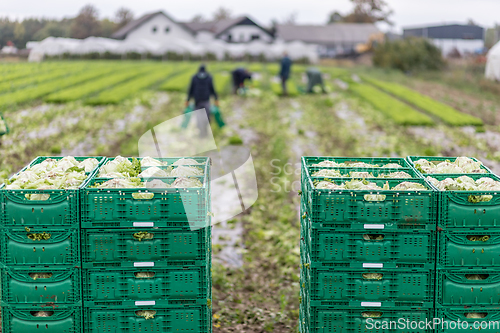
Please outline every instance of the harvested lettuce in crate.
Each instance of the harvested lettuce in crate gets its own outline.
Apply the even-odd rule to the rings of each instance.
[[[426,179],[441,191],[500,191],[500,182],[488,177],[483,177],[477,180],[467,176],[461,176],[457,178],[447,178],[440,181],[435,178],[428,176]],[[492,200],[493,196],[491,195],[469,195],[468,201],[472,203],[487,202]]]
[[[54,275],[51,273],[30,273],[28,274],[33,280],[42,279],[47,279],[52,277]]]
[[[188,158],[182,158],[173,163],[173,165],[177,166],[186,165],[195,165],[204,164],[202,163],[198,163],[196,160]]]
[[[363,273],[362,275],[364,279],[371,280],[382,280],[383,278],[383,274],[379,273]]]
[[[54,311],[32,311],[31,314],[34,317],[49,317],[53,315],[54,313]]]
[[[477,242],[485,242],[489,240],[490,238],[490,236],[486,235],[469,235],[465,237],[470,241]]]
[[[373,164],[362,162],[346,162],[338,163],[334,161],[328,160],[326,160],[319,163],[314,164],[311,166],[316,167],[339,167],[360,168],[379,168],[377,167],[384,168],[402,168],[402,166],[396,163],[389,163],[381,166],[378,164]]]
[[[101,167],[99,172],[98,177],[107,178],[123,178],[134,177],[138,176],[141,172],[141,163],[136,158],[132,158],[132,162],[128,159],[121,156],[118,156],[112,160],[108,161],[105,165]]]
[[[99,163],[97,159],[93,158],[88,158],[81,162],[77,161],[74,157],[69,156],[58,160],[47,158],[42,162],[32,166],[17,174],[10,180],[6,182],[6,189],[15,190],[28,189],[39,190],[77,189],[78,189],[87,177],[86,172],[92,171]],[[25,197],[30,200],[48,200],[51,194],[36,193],[34,194],[26,194]]]
[[[137,278],[152,278],[156,275],[155,274],[154,272],[138,272],[133,275]]]
[[[192,188],[203,187],[203,184],[196,178],[192,178],[178,177],[171,185],[172,188]]]
[[[466,313],[465,316],[466,318],[471,319],[481,319],[486,317],[487,315],[487,313]]]
[[[416,169],[425,174],[462,173],[487,173],[487,170],[481,168],[482,163],[478,161],[477,162],[470,158],[466,157],[459,157],[453,162],[448,160],[435,164],[428,160],[424,159],[420,159],[414,162]]]
[[[150,167],[145,170],[141,172],[138,176],[138,177],[145,178],[150,178],[154,177],[161,178],[169,177],[170,175],[170,171],[161,169],[157,167]]]
[[[170,176],[177,177],[179,177],[200,176],[204,174],[204,171],[200,168],[197,167],[183,166],[182,165],[177,167],[171,171]]]
[[[142,158],[140,162],[142,167],[154,167],[165,166],[169,163],[165,162],[162,162],[148,156],[149,157],[146,157]]]

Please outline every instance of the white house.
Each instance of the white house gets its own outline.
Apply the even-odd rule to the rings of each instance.
[[[177,22],[162,11],[157,12],[145,15],[140,18],[129,23],[112,35],[113,38],[120,39],[124,39],[127,41],[150,40],[162,44],[168,43],[169,39],[180,40],[184,40],[195,43],[194,32],[184,25]]]
[[[247,16],[243,16],[232,19],[228,19],[219,21],[205,22],[185,22],[183,23],[186,27],[195,32],[196,40],[201,43],[206,43],[218,39],[222,40],[228,43],[248,43],[257,40],[267,43],[273,42],[274,38],[273,34],[268,30]]]

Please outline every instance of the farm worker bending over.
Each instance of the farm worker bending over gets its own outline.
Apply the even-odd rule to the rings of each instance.
[[[291,71],[292,62],[290,58],[288,57],[288,53],[284,51],[284,55],[281,61],[281,65],[280,76],[282,84],[283,94],[285,96],[287,96],[288,92],[287,91],[286,82],[289,78]]]
[[[320,85],[324,94],[326,92],[324,84],[320,70],[314,67],[311,67],[307,69],[308,86],[307,90],[308,94],[313,92],[313,87],[317,85]]]
[[[237,68],[232,72],[233,84],[233,93],[237,95],[238,89],[246,87],[245,86],[245,80],[250,80],[253,78],[252,77],[248,70],[243,68]]]
[[[212,76],[206,71],[205,65],[201,65],[197,74],[192,77],[191,84],[188,92],[188,96],[186,102],[186,108],[189,104],[191,98],[194,98],[195,104],[195,110],[204,109],[206,110],[207,116],[210,122],[210,96],[213,96],[215,100],[214,105],[219,106],[217,93],[216,93],[214,88]],[[200,129],[200,135],[204,137],[207,135],[207,128],[204,117],[199,117],[197,120],[199,131]]]

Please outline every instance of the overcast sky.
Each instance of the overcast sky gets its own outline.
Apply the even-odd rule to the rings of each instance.
[[[18,0],[12,1],[0,0],[0,15],[15,19],[34,16],[51,18],[74,17],[81,7],[88,3],[94,4],[99,10],[101,17],[113,17],[117,9],[122,6],[132,9],[136,17],[146,13],[158,10],[164,10],[177,20],[188,20],[196,14],[202,14],[209,18],[218,7],[223,6],[231,10],[233,14],[248,14],[262,24],[269,24],[273,18],[283,20],[296,12],[298,23],[323,24],[326,20],[329,12],[336,10],[346,14],[352,7],[350,0],[253,0],[245,1],[223,0],[202,1],[198,0],[169,0],[165,1],[151,0],[43,0]],[[393,19],[396,31],[405,26],[432,23],[457,22],[466,22],[470,18],[480,25],[488,27],[500,22],[500,0],[386,0],[394,11]]]

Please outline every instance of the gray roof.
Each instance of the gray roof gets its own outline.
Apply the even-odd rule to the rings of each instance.
[[[301,41],[307,43],[326,45],[340,43],[365,43],[372,34],[379,33],[380,31],[374,24],[356,23],[332,23],[334,24],[322,25],[277,25],[277,35],[285,41]]]
[[[157,12],[146,14],[139,18],[130,22],[111,35],[112,38],[121,39],[126,38],[127,34],[134,30],[157,15],[163,15],[173,22],[178,23],[174,19],[162,11],[157,11]],[[180,26],[185,29],[191,34],[194,32],[188,27],[179,23],[179,27]]]
[[[269,31],[258,24],[246,16],[241,16],[231,19],[227,19],[218,21],[202,22],[183,22],[182,24],[191,30],[195,32],[204,31],[209,31],[213,33],[217,36],[234,26],[240,23],[245,22],[251,22],[266,32],[270,33]]]
[[[480,40],[484,40],[484,28],[476,25],[462,24],[449,24],[447,25],[433,25],[417,27],[403,28],[404,33],[404,37],[408,37],[412,36],[417,37],[424,37],[434,39],[459,39]]]

